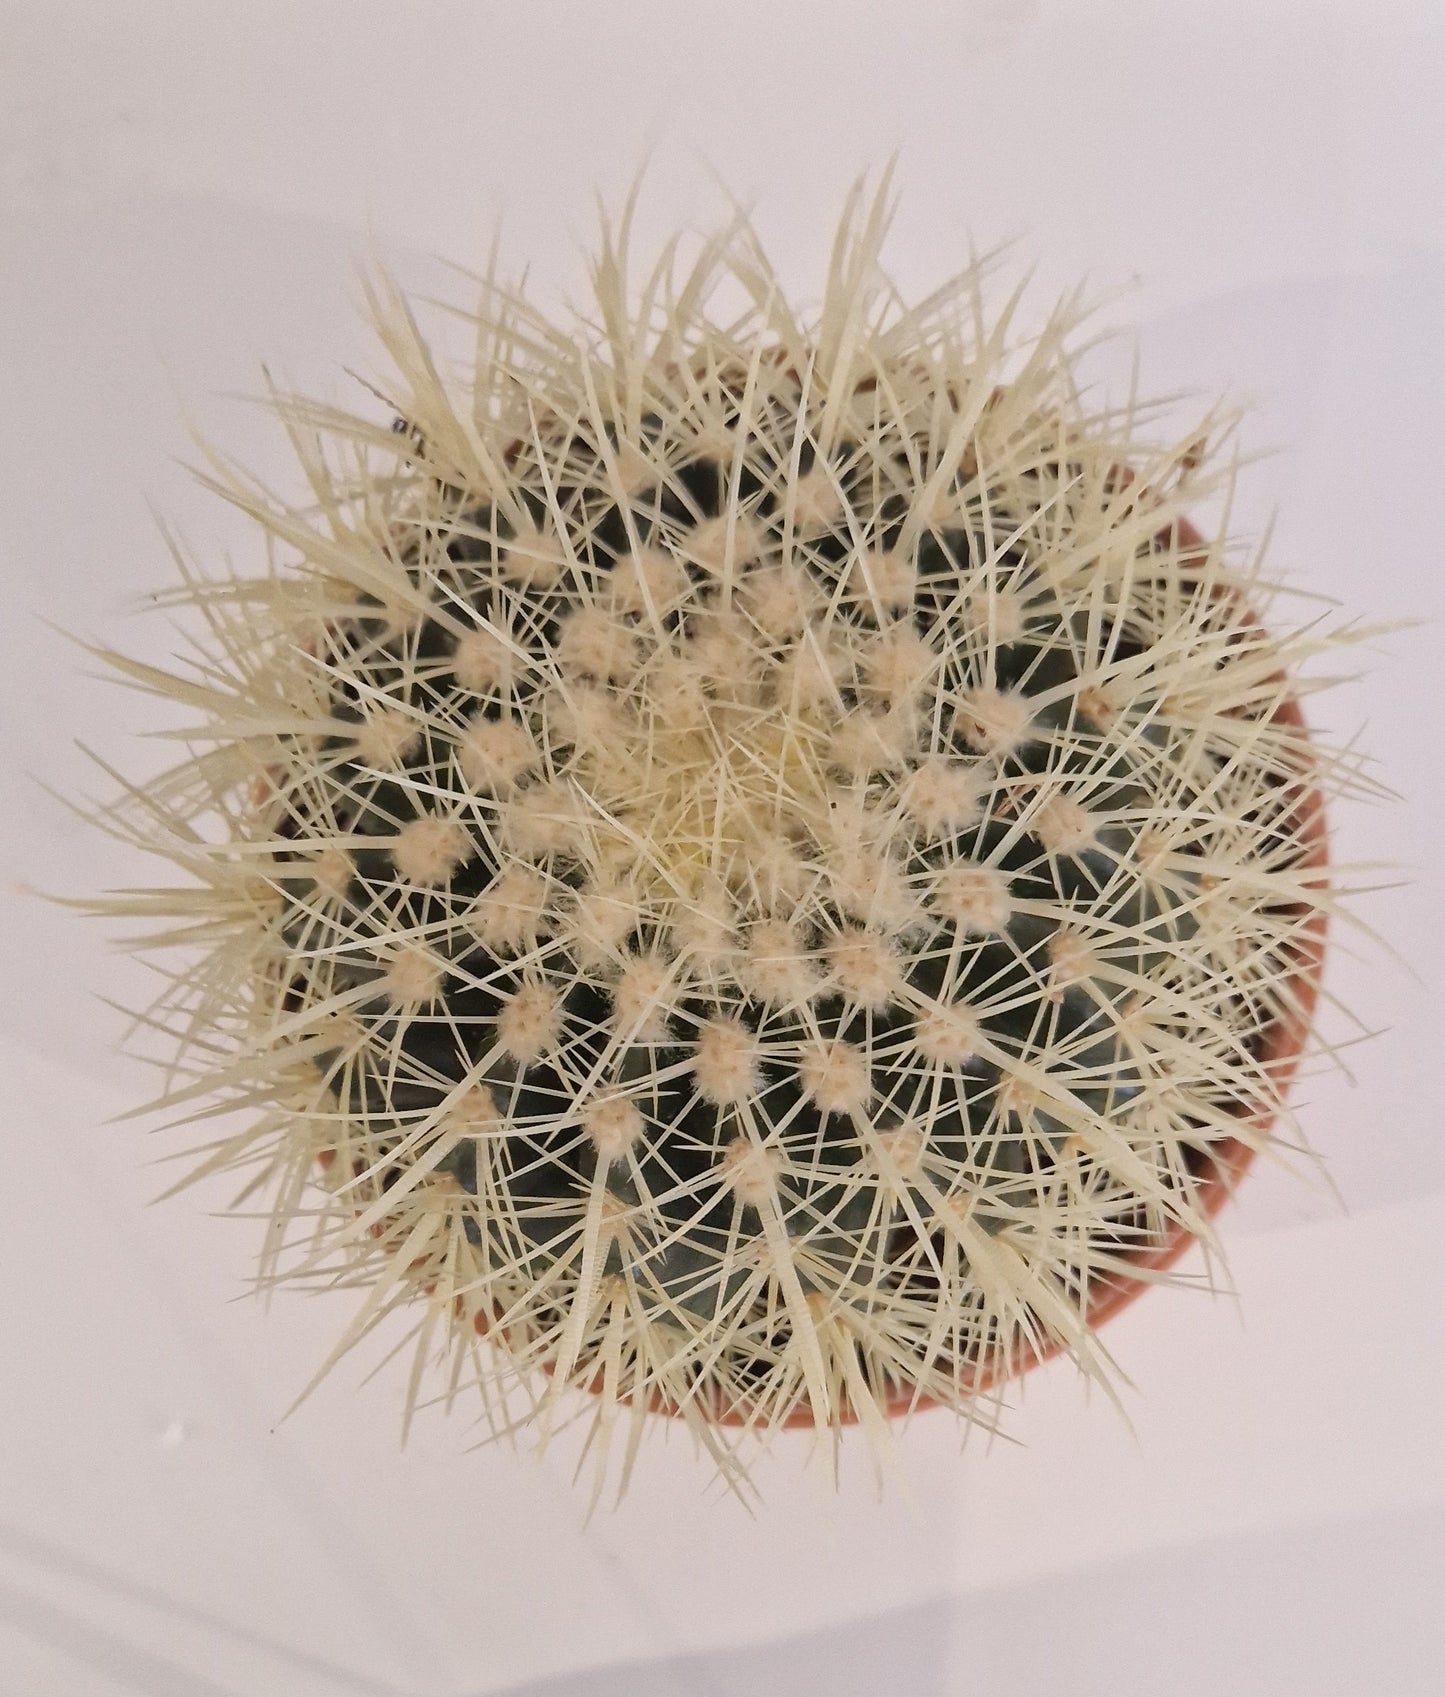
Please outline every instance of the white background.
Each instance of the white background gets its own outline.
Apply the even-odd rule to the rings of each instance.
[[[1445,1140],[1441,1126],[1441,456],[1445,419],[1445,18],[1402,0],[1147,4],[1132,0],[521,2],[0,3],[0,917],[4,954],[0,1100],[0,1694],[52,1697],[464,1697],[484,1693],[1064,1693],[1435,1693],[1445,1687]],[[615,206],[650,149],[639,244],[725,211],[718,178],[750,204],[793,294],[814,293],[845,187],[899,150],[892,268],[917,293],[1003,236],[1039,268],[1034,304],[1086,272],[1139,335],[1143,387],[1252,400],[1246,446],[1281,450],[1246,472],[1240,519],[1254,529],[1279,510],[1271,557],[1296,585],[1365,620],[1432,619],[1358,652],[1360,678],[1318,703],[1314,720],[1361,743],[1400,802],[1337,811],[1336,858],[1400,865],[1410,883],[1356,905],[1399,958],[1340,934],[1328,987],[1376,1036],[1301,1082],[1299,1112],[1335,1186],[1265,1167],[1223,1223],[1237,1298],[1158,1292],[1109,1326],[1133,1431],[1056,1366],[1034,1375],[1007,1422],[1012,1442],[960,1447],[945,1415],[922,1416],[899,1436],[900,1479],[880,1499],[858,1443],[833,1499],[790,1438],[757,1471],[765,1506],[752,1518],[718,1493],[680,1433],[658,1431],[624,1507],[585,1526],[565,1446],[545,1458],[474,1447],[466,1418],[427,1414],[398,1449],[403,1366],[351,1359],[288,1421],[281,1418],[350,1311],[346,1299],[243,1300],[257,1228],[217,1217],[224,1187],[150,1208],[177,1140],[115,1116],[142,1098],[151,1080],[114,1051],[123,1023],[95,994],[135,1001],[147,985],[94,925],[35,900],[28,885],[73,895],[151,875],[70,817],[40,786],[97,791],[76,739],[143,772],[153,709],[96,680],[52,625],[160,655],[168,634],[126,607],[169,573],[151,502],[207,557],[258,558],[247,527],[190,484],[188,422],[284,486],[286,449],[253,405],[263,360],[286,382],[361,405],[342,368],[379,369],[359,317],[358,265],[372,255],[461,298],[435,258],[479,266],[500,220],[503,257],[549,294],[577,283],[597,190]],[[1327,1035],[1351,1043],[1358,1027],[1332,1011]]]

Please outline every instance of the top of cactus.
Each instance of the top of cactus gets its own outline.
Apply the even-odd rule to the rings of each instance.
[[[1232,474],[1201,445],[1227,422],[1215,414],[1178,447],[1143,440],[1140,408],[1088,410],[1069,353],[1073,303],[1015,347],[1013,309],[985,312],[980,266],[909,308],[879,270],[884,198],[849,205],[816,317],[793,314],[745,222],[706,242],[689,268],[671,246],[633,295],[625,226],[595,262],[595,312],[556,326],[513,291],[487,283],[469,382],[446,380],[395,290],[374,291],[400,429],[281,398],[314,503],[279,501],[226,468],[215,478],[292,556],[259,578],[186,579],[207,630],[194,676],[113,660],[134,681],[204,712],[210,749],[155,780],[107,820],[169,856],[200,886],[154,902],[192,951],[150,1019],[181,1045],[173,1104],[227,1094],[262,1117],[205,1153],[202,1170],[255,1167],[276,1198],[266,1277],[332,1272],[370,1287],[353,1339],[398,1305],[417,1304],[422,1357],[443,1337],[489,1393],[552,1410],[577,1386],[605,1438],[628,1407],[627,1467],[648,1408],[683,1415],[734,1481],[739,1437],[803,1419],[823,1428],[932,1400],[971,1414],[1004,1371],[1057,1348],[1102,1371],[1091,1319],[1133,1269],[1202,1234],[1219,1169],[1267,1137],[1308,1008],[1326,887],[1318,807],[1346,769],[1304,738],[1295,666],[1325,639],[1268,635],[1253,574],[1180,520]],[[720,281],[742,287],[747,310],[723,323],[710,307]]]

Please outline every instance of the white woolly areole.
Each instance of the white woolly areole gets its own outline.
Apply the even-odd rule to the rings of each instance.
[[[601,883],[583,889],[576,898],[572,911],[570,928],[580,957],[584,965],[595,967],[606,965],[616,958],[627,938],[639,923],[641,908],[637,894],[621,884]]]
[[[921,1172],[926,1142],[921,1132],[912,1126],[879,1132],[876,1137],[876,1146],[881,1157],[880,1166],[895,1173],[904,1181],[915,1180]]]
[[[795,1005],[812,994],[819,980],[819,972],[809,950],[792,927],[782,920],[770,919],[754,925],[748,935],[744,973],[749,987],[761,1000]]]
[[[911,728],[901,715],[869,713],[861,710],[853,713],[836,728],[830,740],[829,750],[832,764],[854,779],[865,778],[873,774],[901,768],[904,763]]]
[[[848,670],[848,657],[845,649],[810,626],[801,632],[795,644],[784,651],[773,681],[772,699],[781,707],[797,710],[815,710],[840,703],[839,687]]]
[[[467,690],[476,694],[485,694],[495,689],[507,679],[510,669],[510,650],[501,635],[492,630],[478,629],[465,633],[456,640],[453,655],[454,671],[459,683]]]
[[[762,534],[752,519],[744,514],[732,514],[704,520],[681,535],[679,545],[686,556],[712,573],[721,575],[730,570],[738,570],[759,558],[764,546]]]
[[[788,511],[797,534],[804,539],[812,539],[834,530],[845,517],[845,504],[835,479],[823,468],[815,468],[796,481],[791,487]]]
[[[450,1110],[449,1119],[453,1128],[463,1135],[485,1137],[495,1132],[504,1122],[504,1116],[495,1094],[486,1084],[477,1084],[470,1087],[461,1095]]]
[[[533,521],[518,526],[513,535],[501,548],[500,558],[503,575],[517,584],[536,589],[551,588],[563,575],[566,563],[558,538],[550,526],[540,528]]]
[[[820,595],[812,581],[798,569],[774,565],[760,568],[747,574],[739,590],[738,599],[748,616],[765,635],[777,641],[796,637],[807,628],[819,609]]]
[[[583,827],[573,792],[563,782],[551,781],[525,789],[513,799],[500,820],[503,835],[509,847],[519,856],[540,858],[566,854],[578,841]]]
[[[468,723],[458,742],[457,761],[461,774],[475,790],[506,794],[521,777],[538,763],[539,753],[526,727],[515,720],[491,718],[478,714]]]
[[[728,1146],[722,1166],[725,1181],[739,1201],[749,1206],[760,1209],[768,1206],[776,1197],[778,1175],[782,1165],[782,1153],[775,1147],[760,1146],[740,1137]]]
[[[920,1055],[929,1060],[959,1067],[973,1058],[977,1052],[981,1031],[977,1018],[966,1009],[958,1006],[934,1007],[920,1019],[914,1030],[914,1044]]]
[[[334,898],[339,898],[345,895],[355,871],[355,861],[348,851],[336,844],[327,846],[312,864],[312,873],[319,890]]]
[[[460,822],[433,816],[423,816],[411,821],[400,829],[390,847],[391,856],[400,877],[418,885],[428,886],[443,883],[473,850],[470,835]]]
[[[1050,853],[1073,855],[1092,842],[1095,834],[1095,822],[1088,810],[1072,797],[1055,793],[1030,815],[1030,825],[1033,833]]]
[[[688,581],[685,568],[667,549],[653,547],[642,547],[631,551],[618,561],[612,572],[612,591],[615,605],[624,613],[664,612],[686,594]]]
[[[939,874],[934,890],[934,905],[938,913],[960,925],[967,933],[985,933],[1002,931],[1012,912],[1008,879],[997,868],[961,865],[948,868]]]
[[[684,970],[702,976],[735,970],[737,907],[723,888],[705,883],[694,900],[679,903],[671,916],[670,941],[677,954],[684,959]]]
[[[905,805],[910,815],[927,835],[935,837],[958,832],[979,818],[982,785],[976,771],[964,762],[942,756],[932,756],[919,763],[908,782],[905,793]]]
[[[1032,718],[1032,711],[1027,697],[1014,690],[1001,690],[988,684],[961,691],[959,706],[959,720],[968,744],[980,752],[1001,755],[1012,754],[1027,739]]]
[[[366,717],[356,731],[355,742],[360,759],[368,765],[383,769],[395,769],[418,744],[422,727],[413,716],[398,710],[383,710]]]
[[[617,1161],[624,1157],[641,1136],[645,1128],[643,1117],[634,1103],[626,1097],[613,1094],[588,1105],[582,1116],[583,1128],[603,1162]]]
[[[1093,972],[1099,961],[1089,940],[1073,932],[1060,930],[1049,939],[1048,952],[1051,968],[1051,985],[1059,991],[1081,981]]]
[[[720,1105],[744,1102],[755,1093],[759,1082],[759,1067],[762,1051],[756,1036],[738,1019],[712,1021],[705,1025],[698,1037],[694,1065],[698,1089],[707,1100]]]
[[[573,674],[606,683],[625,676],[635,662],[635,645],[630,631],[602,607],[580,609],[566,617],[557,651],[558,662],[565,677]]]
[[[560,998],[544,983],[530,983],[522,987],[505,1002],[499,1013],[497,1022],[498,1038],[505,1052],[522,1062],[534,1060],[555,1045],[560,1030],[561,1016]]]
[[[547,723],[560,743],[573,745],[580,753],[606,760],[611,752],[639,735],[636,717],[606,686],[578,684],[552,691],[547,700]]]
[[[902,706],[913,700],[925,686],[934,668],[934,655],[930,644],[917,634],[903,630],[893,631],[883,637],[868,651],[865,676],[870,690],[888,706]]]
[[[622,1039],[645,1043],[661,1043],[667,1040],[670,1003],[668,964],[664,959],[653,955],[628,960],[619,975],[612,991],[616,1027]]]
[[[847,997],[860,1005],[881,1011],[897,993],[901,983],[895,951],[886,938],[855,927],[849,927],[827,943],[826,956],[835,982]]]
[[[486,947],[500,954],[516,953],[534,943],[541,928],[549,894],[549,881],[532,867],[513,866],[503,873],[489,889],[481,894],[463,916],[467,926]]]
[[[914,562],[906,551],[896,550],[869,550],[859,557],[846,579],[847,590],[853,598],[876,612],[895,614],[906,611],[911,605],[916,591],[917,574]]]
[[[862,1114],[871,1095],[866,1058],[856,1046],[842,1042],[808,1045],[799,1063],[799,1075],[804,1091],[823,1113]]]
[[[434,1001],[440,990],[443,977],[442,963],[428,950],[416,947],[403,949],[391,958],[385,969],[383,981],[387,995],[397,1005],[403,1007],[415,1006]]]

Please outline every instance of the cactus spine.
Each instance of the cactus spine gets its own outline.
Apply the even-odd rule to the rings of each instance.
[[[1223,535],[1204,542],[1181,521],[1231,475],[1198,449],[1149,443],[1134,412],[1089,411],[1075,388],[1067,308],[1028,342],[985,314],[977,269],[917,308],[901,303],[878,269],[882,203],[849,207],[817,317],[794,316],[745,227],[709,241],[687,271],[665,262],[629,295],[625,240],[606,239],[595,268],[596,317],[560,327],[499,286],[481,304],[476,372],[464,393],[442,378],[404,303],[383,290],[377,317],[397,370],[397,429],[280,400],[315,496],[301,508],[225,472],[215,486],[258,518],[287,557],[259,578],[188,579],[207,628],[197,671],[166,674],[111,656],[136,682],[204,710],[209,745],[109,820],[173,859],[199,889],[153,899],[190,953],[152,1019],[180,1041],[177,1102],[227,1096],[253,1113],[202,1165],[243,1169],[274,1198],[266,1277],[330,1273],[368,1291],[358,1333],[401,1306],[418,1316],[420,1350],[470,1364],[499,1423],[518,1397],[543,1414],[574,1388],[604,1438],[658,1410],[683,1416],[734,1478],[739,1439],[803,1420],[825,1429],[934,1400],[972,1416],[1006,1372],[1054,1350],[1106,1371],[1090,1316],[1133,1270],[1206,1226],[1212,1187],[1282,1112],[1283,1061],[1306,1018],[1324,909],[1319,799],[1342,769],[1304,738],[1294,668],[1323,639],[1271,636],[1257,618],[1260,590]],[[726,323],[708,305],[724,281],[751,304]]]

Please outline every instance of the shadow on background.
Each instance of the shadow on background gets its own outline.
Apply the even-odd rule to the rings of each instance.
[[[574,1674],[511,1688],[504,1697],[768,1697],[791,1693],[836,1697],[1184,1697],[1438,1697],[1445,1688],[1445,1506],[1204,1542],[1146,1554],[1010,1589],[948,1598],[761,1646]]]
[[[241,1688],[185,1665],[196,1658],[162,1642],[147,1644],[142,1639],[156,1637],[154,1629],[123,1634],[88,1617],[86,1593],[136,1608],[215,1638],[265,1664],[265,1678],[286,1667],[306,1682],[304,1691],[345,1693],[347,1697],[421,1697],[385,1682],[366,1678],[179,1599],[14,1526],[0,1523],[0,1553],[42,1580],[58,1581],[77,1598],[73,1604],[56,1601],[0,1577],[0,1622],[55,1652],[64,1667],[91,1668],[113,1686],[132,1687],[144,1697],[244,1697]],[[0,1697],[28,1697],[22,1692],[2,1689]],[[84,1697],[84,1687],[75,1686],[75,1697]],[[286,1691],[276,1690],[273,1697],[290,1697]]]

